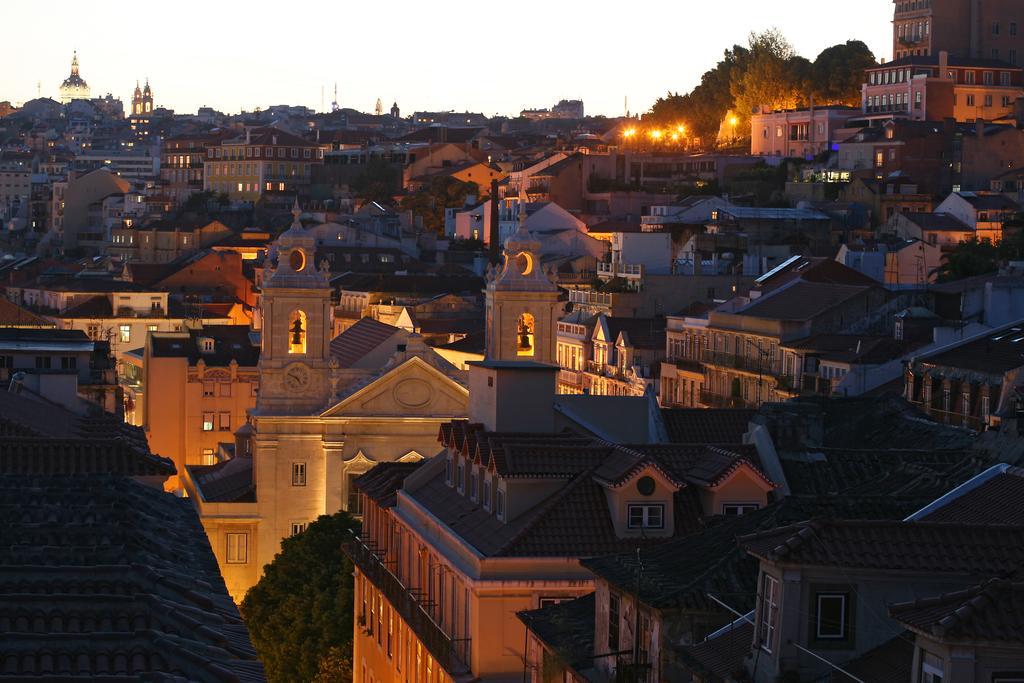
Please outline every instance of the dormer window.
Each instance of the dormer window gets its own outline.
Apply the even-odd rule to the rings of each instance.
[[[483,482],[482,493],[482,504],[485,510],[490,511],[491,509],[491,492],[492,482],[490,478],[486,478]]]
[[[453,484],[453,461],[451,457],[449,457],[446,462],[445,481],[447,485],[452,486]]]
[[[464,494],[464,482],[465,468],[463,463],[459,462],[457,465],[456,476],[456,487],[459,492]]]
[[[476,468],[472,468],[470,479],[470,497],[473,502],[477,502],[479,497],[478,491],[479,483],[479,477]]]
[[[633,529],[663,529],[665,524],[665,505],[661,503],[656,504],[630,504],[627,506],[628,522],[628,528]]]
[[[495,505],[496,509],[495,513],[498,519],[505,522],[505,494],[503,490],[498,489],[496,493]]]

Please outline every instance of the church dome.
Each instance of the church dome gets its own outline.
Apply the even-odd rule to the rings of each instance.
[[[88,85],[84,79],[79,75],[79,66],[77,58],[77,53],[75,53],[71,65],[71,72],[68,78],[64,80],[60,87],[60,100],[63,105],[75,99],[90,99],[90,90]]]

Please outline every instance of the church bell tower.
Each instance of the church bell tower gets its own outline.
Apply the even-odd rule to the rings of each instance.
[[[301,213],[297,201],[293,210],[293,224],[277,239],[277,266],[265,273],[261,301],[263,327],[261,337],[261,354],[259,363],[260,385],[256,414],[295,415],[314,413],[325,407],[333,391],[330,379],[330,343],[332,328],[331,290],[327,272],[319,270],[314,262],[315,238],[302,227],[300,220]]]
[[[540,261],[540,244],[527,230],[525,197],[520,197],[518,230],[506,240],[504,247],[504,260],[499,270],[489,269],[486,291],[486,357],[490,360],[507,360],[530,361],[552,364],[556,362],[556,343],[557,323],[563,310],[559,289],[543,271]]]

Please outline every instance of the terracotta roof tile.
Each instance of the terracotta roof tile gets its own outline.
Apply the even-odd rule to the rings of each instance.
[[[34,313],[8,300],[8,299],[0,295],[0,327],[40,327],[51,328],[56,326],[53,322]]]
[[[349,368],[401,330],[396,327],[366,317],[361,319],[332,340],[330,344],[331,356],[336,360],[340,368]]]
[[[405,478],[421,467],[425,461],[417,462],[382,462],[354,480],[354,485],[364,494],[382,508],[391,507],[395,504],[397,491],[402,488]]]
[[[596,601],[595,594],[591,593],[579,598],[565,601],[538,609],[518,612],[517,616],[523,623],[545,646],[563,661],[578,672],[593,667],[593,643]]]

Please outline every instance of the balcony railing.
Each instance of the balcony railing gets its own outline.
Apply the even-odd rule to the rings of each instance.
[[[643,276],[643,264],[605,263],[598,263],[597,272],[599,276],[614,277],[621,277],[629,279],[640,278]]]
[[[469,659],[471,639],[452,639],[434,620],[422,604],[413,594],[387,567],[378,555],[359,538],[355,536],[352,541],[343,544],[343,549],[362,574],[378,588],[392,607],[412,630],[442,668],[451,675],[470,673],[466,663]]]
[[[564,368],[559,371],[559,382],[563,384],[574,386],[578,386],[582,385],[582,375],[578,370],[564,369]]]
[[[778,374],[774,364],[769,358],[751,357],[733,353],[708,349],[702,349],[701,359],[705,364],[717,366],[770,376]]]
[[[720,395],[703,389],[699,394],[701,403],[710,408],[757,408],[758,406],[756,402],[747,401],[741,397]]]
[[[981,416],[965,415],[962,413],[951,411],[947,411],[937,407],[930,405],[923,401],[915,401],[911,400],[910,402],[918,407],[935,421],[957,426],[962,426],[975,431],[981,431],[985,430],[987,422]]]

